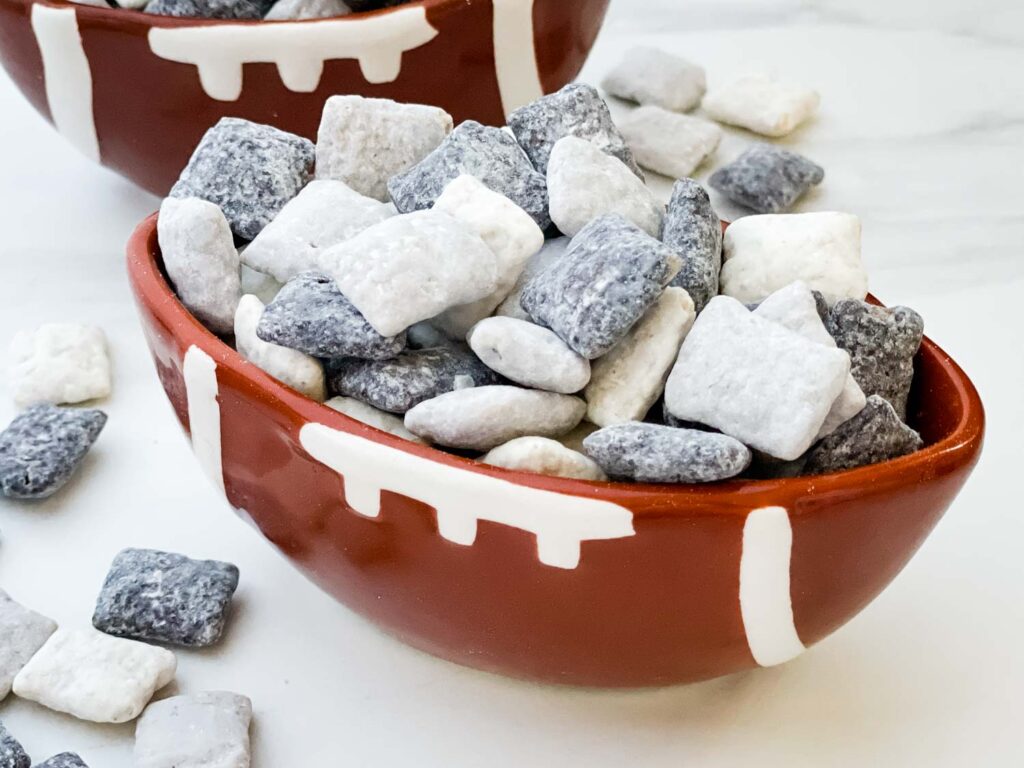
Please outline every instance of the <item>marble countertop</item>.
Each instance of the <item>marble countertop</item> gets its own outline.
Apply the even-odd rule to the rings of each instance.
[[[82,475],[54,500],[38,505],[0,503],[0,584],[18,599],[68,625],[87,625],[99,584],[114,553],[125,546],[150,546],[235,561],[244,575],[227,641],[210,653],[179,653],[180,690],[227,689],[249,694],[255,703],[254,765],[441,765],[848,766],[1024,765],[1023,557],[1024,521],[1016,483],[1024,418],[1020,299],[1024,292],[1024,186],[1024,6],[1012,0],[691,0],[618,0],[583,79],[597,80],[628,45],[658,44],[706,65],[712,83],[760,67],[806,82],[823,93],[822,116],[784,142],[823,164],[828,178],[799,209],[852,211],[863,217],[872,291],[888,302],[908,304],[924,314],[928,333],[973,376],[989,412],[986,452],[973,478],[916,558],[888,590],[853,622],[791,664],[692,686],[636,692],[565,690],[514,682],[450,665],[404,647],[339,606],[308,583],[251,529],[232,515],[203,479],[156,380],[136,319],[122,264],[123,245],[135,223],[157,207],[157,201],[73,153],[21,99],[10,82],[0,75],[0,348],[21,328],[56,319],[100,323],[110,336],[116,372],[109,426]],[[10,696],[0,707],[0,717],[38,761],[61,750],[77,750],[96,768],[128,768],[133,727],[87,725]],[[726,162],[752,138],[731,130],[716,159]],[[14,415],[9,396],[0,392],[0,422]]]

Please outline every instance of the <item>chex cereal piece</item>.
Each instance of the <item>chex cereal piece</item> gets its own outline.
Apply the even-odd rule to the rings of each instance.
[[[675,418],[706,424],[778,459],[795,460],[811,446],[845,383],[851,367],[847,353],[811,341],[771,321],[752,315],[740,302],[723,295],[710,300],[681,346],[680,354],[666,386],[666,407]]]
[[[41,403],[59,404],[80,402],[108,396],[111,390],[111,375],[105,334],[99,327],[79,324],[53,323],[43,325],[33,331],[20,331],[13,339],[10,351],[11,362],[9,380],[15,403],[20,407]]]
[[[479,460],[483,463],[513,470],[566,478],[596,481],[606,481],[607,477],[598,464],[585,455],[566,447],[557,441],[543,437],[529,436],[514,439],[491,450]]]
[[[90,768],[78,754],[71,752],[65,752],[54,756],[41,763],[37,764],[36,768]]]
[[[239,259],[230,227],[221,209],[213,203],[197,198],[169,198],[161,204],[157,228],[164,265],[179,297],[186,308],[215,333],[230,333],[241,292]]]
[[[706,91],[706,76],[703,68],[684,59],[654,47],[640,46],[628,50],[620,63],[607,74],[601,84],[603,89],[614,96],[644,105],[653,105],[676,112],[686,112],[699,105]]]
[[[313,168],[315,152],[312,141],[267,125],[263,125],[237,118],[223,118],[206,132],[170,193],[171,197],[184,198],[197,197],[218,205],[224,213],[234,233],[245,240],[252,240],[309,181]]]
[[[555,331],[571,348],[588,359],[600,357],[612,348],[644,314],[679,270],[679,257],[669,248],[621,217],[613,215],[594,220],[574,238],[567,252],[543,271],[535,275],[523,290],[520,303],[533,319]]]
[[[450,183],[464,173],[474,176],[490,189],[505,196],[528,213],[543,230],[549,225],[547,184],[543,173],[538,173],[513,137],[502,129],[483,125],[474,121],[466,121],[459,125],[436,150],[410,169],[392,177],[388,184],[388,190],[398,210],[403,213],[430,208]]]
[[[261,19],[271,6],[274,0],[152,0],[143,7],[146,13],[169,16],[214,19],[240,19],[256,20]]]
[[[263,18],[268,21],[299,20],[338,17],[351,13],[351,9],[341,0],[277,0]]]
[[[498,383],[501,377],[486,366],[463,344],[453,344],[442,347],[407,351],[390,360],[374,361],[345,358],[334,360],[328,364],[332,392],[357,399],[381,410],[396,413],[404,413],[415,405],[456,388],[458,377],[470,377],[474,385],[479,386]]]
[[[721,272],[721,292],[745,302],[758,302],[775,291],[799,279],[823,294],[830,305],[843,298],[863,299],[867,293],[867,274],[861,259],[861,226],[859,218],[850,214],[834,212],[797,214],[756,215],[740,218],[727,229],[724,238],[724,262]]]
[[[14,419],[0,435],[0,491],[6,497],[20,499],[39,499],[51,496],[67,483],[101,432],[107,420],[106,414],[99,410],[56,407],[48,404],[40,404],[29,408]]]
[[[18,740],[14,738],[0,721],[0,768],[30,768],[31,760]]]
[[[241,253],[241,261],[251,268],[267,274],[284,283],[296,275],[318,267],[320,255],[328,248],[351,238],[369,227],[395,215],[389,206],[374,199],[361,195],[340,181],[320,179],[311,182],[299,192]]]
[[[512,290],[497,308],[494,313],[499,316],[507,316],[530,321],[530,315],[520,306],[520,298],[525,285],[537,274],[545,269],[556,260],[564,255],[571,242],[571,238],[563,236],[546,241],[541,250],[529,259],[520,274]]]
[[[511,291],[529,259],[540,251],[544,244],[544,234],[526,212],[506,197],[491,190],[473,176],[462,175],[450,183],[438,199],[433,210],[449,214],[481,237],[498,259],[498,286],[493,293],[471,304],[448,309],[433,321],[436,326],[454,338],[462,340],[475,323],[489,316]]]
[[[913,360],[922,342],[924,327],[923,318],[911,308],[901,306],[886,308],[874,306],[855,300],[846,300],[835,303],[828,321],[828,329],[840,347],[851,355],[853,376],[866,395],[879,395],[889,401],[901,419],[905,419],[908,398],[914,374]]]
[[[551,153],[547,172],[551,220],[564,234],[574,236],[596,217],[611,214],[617,214],[630,221],[653,237],[660,237],[665,208],[652,190],[621,161],[605,153],[588,141],[572,136],[566,136],[556,143]]]
[[[690,329],[696,316],[693,302],[683,288],[671,287],[666,289],[643,317],[611,351],[593,362],[591,379],[584,392],[588,421],[603,427],[642,419],[662,394],[666,380],[678,354],[681,343]]]
[[[750,147],[731,163],[715,171],[708,180],[709,185],[733,201],[759,213],[779,213],[787,210],[813,186],[820,184],[824,178],[824,169],[807,158],[797,153],[767,144],[761,143]]]
[[[239,303],[234,323],[236,349],[244,358],[283,383],[310,398],[322,402],[326,395],[325,377],[322,364],[317,359],[296,350],[264,341],[256,334],[264,309],[263,303],[255,296],[245,295]]]
[[[449,308],[470,303],[491,295],[498,287],[498,263],[496,255],[478,235],[447,214],[434,211],[420,211],[388,219],[366,230],[355,237],[324,252],[321,259],[321,269],[334,278],[342,292],[374,328],[384,336],[396,335],[415,323],[432,318]]]
[[[271,276],[250,268],[243,263],[240,271],[241,295],[253,294],[266,304],[271,303],[284,285]]]
[[[697,483],[712,482],[733,477],[744,471],[751,462],[751,452],[740,442],[726,435],[637,422],[604,427],[584,440],[584,449],[612,478],[659,483]]]
[[[399,103],[388,99],[366,98],[355,95],[336,95],[329,98],[324,105],[316,146],[316,175],[318,179],[336,179],[344,182],[358,192],[381,201],[388,201],[388,179],[415,166],[441,145],[453,128],[453,118],[442,109],[427,105]]]
[[[13,689],[16,695],[54,710],[91,722],[120,723],[129,721],[138,716],[155,692],[172,681],[176,670],[175,654],[165,649],[130,640],[114,637],[92,630],[72,630],[58,629],[15,678]]]
[[[252,703],[247,697],[229,692],[203,692],[198,694],[176,696],[156,702],[148,706],[136,725],[135,745],[133,755],[135,768],[249,768],[251,760],[249,730],[252,718]]]
[[[831,434],[816,444],[807,454],[804,469],[805,474],[821,474],[852,469],[885,461],[912,453],[923,447],[923,441],[917,432],[905,424],[889,402],[878,395],[871,395],[862,411],[839,427]]]
[[[814,90],[793,84],[783,82],[763,74],[752,74],[740,78],[724,86],[714,89],[707,93],[702,102],[703,109],[715,120],[744,128],[760,134],[772,137],[781,137],[789,134],[816,112],[820,103],[820,95]]]
[[[53,633],[57,628],[56,622],[17,603],[4,591],[0,589],[0,701],[9,694],[15,676]],[[0,757],[0,768],[5,764]]]
[[[644,106],[635,110],[618,122],[619,127],[640,165],[645,168],[674,179],[688,178],[718,147],[724,133],[716,123],[654,106]]]
[[[483,363],[506,378],[523,386],[566,394],[580,391],[591,378],[591,366],[589,361],[572,350],[553,331],[526,321],[507,317],[492,317],[483,320],[472,328],[467,337],[469,345]]]
[[[325,405],[358,421],[388,433],[416,443],[425,443],[422,439],[405,429],[403,420],[391,413],[386,412],[353,398],[338,396],[325,401]]]
[[[217,643],[223,632],[231,599],[238,585],[239,571],[233,564],[210,560],[194,560],[179,554],[143,549],[125,549],[115,557],[99,595],[92,621],[95,629],[120,637],[192,647],[204,647]]]
[[[257,327],[257,334],[262,340],[301,351],[309,355],[327,358],[349,356],[370,359],[387,359],[397,356],[405,347],[405,333],[387,337],[376,332],[337,287],[332,278],[315,272],[307,272],[291,279],[264,310]]]
[[[628,145],[615,125],[607,104],[592,85],[573,83],[556,92],[518,109],[509,116],[508,123],[518,142],[539,172],[546,173],[551,152],[558,141],[567,136],[575,136],[589,141],[605,152],[619,159],[639,176],[643,177]]]
[[[722,262],[722,247],[723,237],[720,218],[713,208],[706,190],[691,179],[680,179],[674,186],[664,223],[663,242],[677,253],[682,259],[682,267],[669,285],[684,288],[693,300],[696,312],[701,312],[708,301],[719,293],[719,278]]]
[[[443,446],[482,451],[488,451],[515,438],[527,436],[556,437],[569,432],[581,421],[585,411],[585,402],[573,396],[503,385],[494,385],[456,390],[423,402],[408,411],[405,417],[405,427],[414,433]]]

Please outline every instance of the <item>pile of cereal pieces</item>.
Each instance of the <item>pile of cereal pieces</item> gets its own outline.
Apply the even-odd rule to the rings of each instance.
[[[367,11],[374,11],[404,4],[412,0],[72,0],[86,4],[107,4],[112,7],[143,11],[152,14],[179,17],[231,20],[256,20],[277,21],[300,20],[339,17]]]
[[[677,181],[667,208],[648,189],[605,103],[592,87],[574,85],[514,112],[508,130],[467,122],[452,129],[451,118],[436,108],[339,95],[328,101],[316,144],[266,126],[226,119],[208,131],[159,214],[158,233],[166,269],[183,303],[213,331],[233,338],[241,356],[297,391],[392,434],[507,468],[589,480],[701,483],[736,477],[831,472],[895,458],[920,448],[922,439],[903,420],[923,324],[916,312],[869,305],[857,216],[836,212],[748,216],[725,233],[704,189],[690,178]]]
[[[154,643],[190,648],[204,648],[218,643],[224,630],[230,603],[239,581],[238,568],[226,562],[193,560],[182,555],[152,550],[127,549],[116,555],[97,600],[92,629],[62,629],[55,621],[25,607],[0,590],[0,660],[0,701],[10,693],[82,720],[99,723],[124,723],[137,719],[134,764],[139,768],[173,768],[177,766],[226,766],[246,768],[250,765],[249,728],[253,709],[247,697],[225,691],[178,695],[150,703],[155,694],[174,680],[177,668],[176,654]],[[29,766],[31,762],[19,742],[0,723],[0,766]],[[87,765],[76,753],[66,752],[37,765],[53,768],[82,768]]]

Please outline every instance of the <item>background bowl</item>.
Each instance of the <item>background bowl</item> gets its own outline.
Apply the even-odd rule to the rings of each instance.
[[[484,466],[387,435],[301,396],[262,372],[201,326],[176,299],[161,270],[155,215],[139,225],[128,246],[129,277],[161,382],[206,472],[236,510],[248,518],[303,572],[343,603],[409,644],[458,663],[514,676],[555,683],[625,687],[691,682],[789,660],[851,619],[889,584],[932,530],[973,469],[982,445],[984,414],[977,392],[960,368],[927,338],[921,347],[908,413],[926,441],[926,449],[891,462],[833,475],[770,481],[736,481],[707,486],[653,486],[562,480]]]
[[[324,100],[335,94],[354,94],[438,105],[450,112],[457,124],[467,118],[501,126],[508,112],[572,81],[582,67],[604,19],[609,0],[423,0],[385,10],[334,19],[287,22],[243,22],[171,18],[132,11],[36,0],[0,0],[0,61],[33,106],[82,152],[159,195],[167,194],[206,129],[225,116],[243,117],[315,139]]]

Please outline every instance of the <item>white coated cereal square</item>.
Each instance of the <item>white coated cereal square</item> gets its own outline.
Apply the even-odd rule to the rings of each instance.
[[[706,76],[703,68],[682,58],[657,48],[643,46],[630,49],[616,67],[612,69],[602,82],[602,88],[614,96],[646,105],[650,104],[677,112],[686,112],[699,105],[706,90]]]
[[[715,123],[688,115],[675,113],[656,106],[645,106],[637,109],[618,122],[619,129],[629,145],[638,163],[643,167],[670,178],[679,179],[690,177],[693,173],[718,147],[723,134],[722,129]]]
[[[0,702],[9,694],[14,679],[17,674],[46,641],[57,629],[56,622],[17,603],[4,591],[0,589]]]
[[[482,463],[512,470],[535,473],[550,476],[593,481],[607,481],[607,477],[599,465],[587,456],[577,451],[568,448],[558,441],[542,437],[528,436],[511,440],[491,450],[480,459]]]
[[[703,101],[703,108],[712,118],[721,122],[745,128],[756,133],[772,137],[781,137],[790,133],[815,114],[820,103],[820,96],[816,91],[795,84],[784,82],[764,74],[750,74],[742,77],[726,85],[709,91]]]
[[[248,697],[228,692],[203,692],[198,694],[176,696],[152,703],[137,722],[133,765],[137,768],[249,768],[252,759],[249,732],[252,716],[252,705]]]
[[[44,324],[35,330],[19,332],[13,339],[10,350],[11,366],[9,376],[15,403],[21,408],[40,403],[71,404],[109,396],[111,389],[111,373],[105,334],[100,328],[88,325],[64,323]]]

